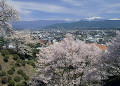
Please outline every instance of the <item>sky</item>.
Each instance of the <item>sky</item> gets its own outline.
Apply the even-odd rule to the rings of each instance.
[[[89,20],[98,19],[103,19],[116,20],[120,20],[120,0],[7,0],[7,3],[12,6],[18,10],[20,14],[21,20],[26,21],[44,20],[68,20],[66,21],[74,20],[76,21],[85,19]]]

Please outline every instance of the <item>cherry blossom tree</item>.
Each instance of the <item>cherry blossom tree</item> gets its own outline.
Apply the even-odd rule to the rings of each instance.
[[[104,77],[103,78],[105,79],[109,77],[107,76],[111,76],[120,75],[120,33],[118,30],[117,32],[117,37],[114,38],[111,42],[107,43],[107,49],[105,53],[103,55],[101,59],[102,63],[103,67],[102,65],[102,71],[103,69],[102,73]]]
[[[16,22],[17,20],[21,20],[20,19],[18,11],[11,6],[6,3],[6,0],[0,0],[0,28],[1,34],[5,36],[8,32],[9,33],[13,32],[12,26],[8,23],[11,22],[13,22],[11,21]]]
[[[95,81],[99,81],[101,78],[97,69],[98,68],[97,64],[98,65],[100,59],[99,57],[101,54],[102,50],[99,48],[94,44],[89,45],[82,41],[78,40],[74,40],[73,36],[71,34],[67,34],[63,41],[62,41],[58,43],[45,48],[41,49],[40,53],[38,55],[38,65],[37,63],[38,68],[38,72],[41,74],[37,75],[37,78],[39,75],[39,80],[43,81],[45,83],[49,86],[65,86],[82,85],[86,85],[90,84]],[[34,80],[34,85],[31,86],[35,86],[35,82]]]
[[[22,54],[26,54],[31,55],[32,54],[32,50],[30,46],[27,45],[29,44],[33,44],[37,43],[37,40],[34,39],[32,35],[31,37],[30,30],[24,30],[18,31],[19,30],[15,31],[14,32],[10,37],[8,37],[6,38],[10,39],[13,44],[15,44],[15,45],[17,52],[21,53]]]

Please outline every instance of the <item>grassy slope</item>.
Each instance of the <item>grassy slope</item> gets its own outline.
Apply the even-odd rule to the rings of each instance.
[[[20,76],[22,80],[20,81],[22,82],[24,80],[23,77],[17,74],[17,70],[22,69],[26,74],[27,75],[30,77],[34,76],[33,75],[33,67],[27,64],[25,66],[17,67],[15,67],[15,73],[12,75],[11,75],[13,79],[16,75],[19,76]],[[7,74],[7,71],[11,69],[11,67],[17,62],[11,58],[14,56],[10,55],[9,54],[9,59],[7,63],[3,61],[3,57],[0,52],[0,63],[2,66],[2,71],[5,71]],[[0,86],[3,86],[1,83],[0,84]],[[0,82],[1,82],[1,76],[0,78]],[[3,85],[6,86],[8,85]],[[8,73],[7,75],[9,75]]]

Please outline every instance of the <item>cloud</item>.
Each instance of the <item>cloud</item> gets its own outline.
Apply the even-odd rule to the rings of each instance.
[[[111,4],[108,4],[104,7],[107,8],[106,13],[112,13],[116,14],[120,13],[119,8],[120,10],[120,3],[115,3]]]
[[[30,9],[31,10],[35,10],[44,12],[55,13],[76,13],[73,11],[75,10],[71,8],[71,9],[66,7],[52,4],[41,3],[31,2],[27,2],[15,1],[9,0],[9,2],[8,3],[12,5],[21,12],[27,14],[31,13]]]
[[[28,10],[20,10],[18,11],[22,14],[30,14],[32,12]]]
[[[27,18],[27,16],[31,16],[33,17],[29,20],[33,20],[37,18],[41,19],[45,18],[50,19],[48,18],[54,19],[55,16],[55,19],[60,19],[62,17],[65,19],[69,18],[72,19],[81,19],[85,18],[89,20],[100,19],[102,19],[103,18],[98,16],[103,16],[107,18],[107,19],[114,18],[115,14],[119,19],[119,15],[118,14],[120,13],[119,8],[120,10],[120,3],[116,3],[116,1],[108,0],[110,1],[100,0],[54,0],[56,1],[52,0],[51,1],[49,0],[7,0],[8,4],[12,5],[13,6],[21,13],[22,17],[24,16],[22,15],[26,15]],[[43,15],[39,15],[35,16],[37,13]],[[113,13],[112,15],[110,14]],[[52,18],[50,17],[53,16]],[[96,17],[97,16],[99,17]]]
[[[107,13],[120,13],[120,11],[114,10],[109,10],[111,11],[107,11]]]
[[[17,2],[10,0],[8,0],[7,3],[12,6],[16,9],[18,9],[16,10],[20,12],[20,14],[30,14],[32,12],[30,10],[26,9],[22,9],[20,4]]]
[[[74,6],[82,6],[82,3],[80,1],[74,0],[60,0],[63,2],[68,3]]]
[[[108,7],[113,8],[115,8],[120,7],[120,3],[116,3],[114,4],[109,4]]]
[[[89,18],[85,18],[90,21],[96,19],[103,19],[103,17],[93,17]]]
[[[114,18],[112,19],[108,19],[111,20],[120,20],[119,18]]]
[[[82,9],[78,11],[78,9],[75,9],[71,7],[69,8],[63,5],[54,4],[46,3],[35,2],[25,1],[10,0],[6,1],[8,2],[8,4],[12,6],[18,10],[22,16],[22,18],[21,16],[22,20],[38,20],[35,18],[37,17],[33,15],[34,13],[34,12],[38,11],[39,13],[41,12],[45,12],[49,14],[48,15],[50,14],[49,13],[56,13],[52,15],[56,16],[58,17],[54,18],[51,19],[60,19],[61,17],[65,17],[61,19],[66,19],[66,17],[62,16],[57,16],[57,13],[58,15],[63,14],[68,15],[66,14],[71,15],[78,16],[82,15],[81,16],[84,14],[82,13],[87,14],[85,10],[82,10]],[[51,18],[51,16],[46,16],[46,18],[50,19],[49,18],[49,17]],[[39,18],[42,19],[42,17]],[[38,14],[37,16],[39,16]],[[24,17],[25,16],[27,17]]]

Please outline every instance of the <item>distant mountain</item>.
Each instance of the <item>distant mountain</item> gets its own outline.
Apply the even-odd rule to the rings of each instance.
[[[101,29],[108,28],[106,29],[113,28],[120,28],[120,20],[105,20],[99,19],[95,19],[91,21],[85,20],[76,21],[60,20],[46,20],[30,21],[21,21],[17,23],[12,23],[14,29],[30,29],[34,30],[43,29]]]
[[[63,20],[39,20],[37,21],[21,21],[16,23],[12,23],[14,29],[41,29],[47,26],[54,24],[65,23],[69,23],[73,21]]]
[[[74,28],[83,29],[101,29],[108,28],[106,29],[113,28],[118,28],[119,30],[120,26],[120,20],[98,20],[100,21],[96,20],[94,21],[80,21],[69,23],[68,23],[54,24],[46,27],[44,28],[51,29],[76,29]]]

